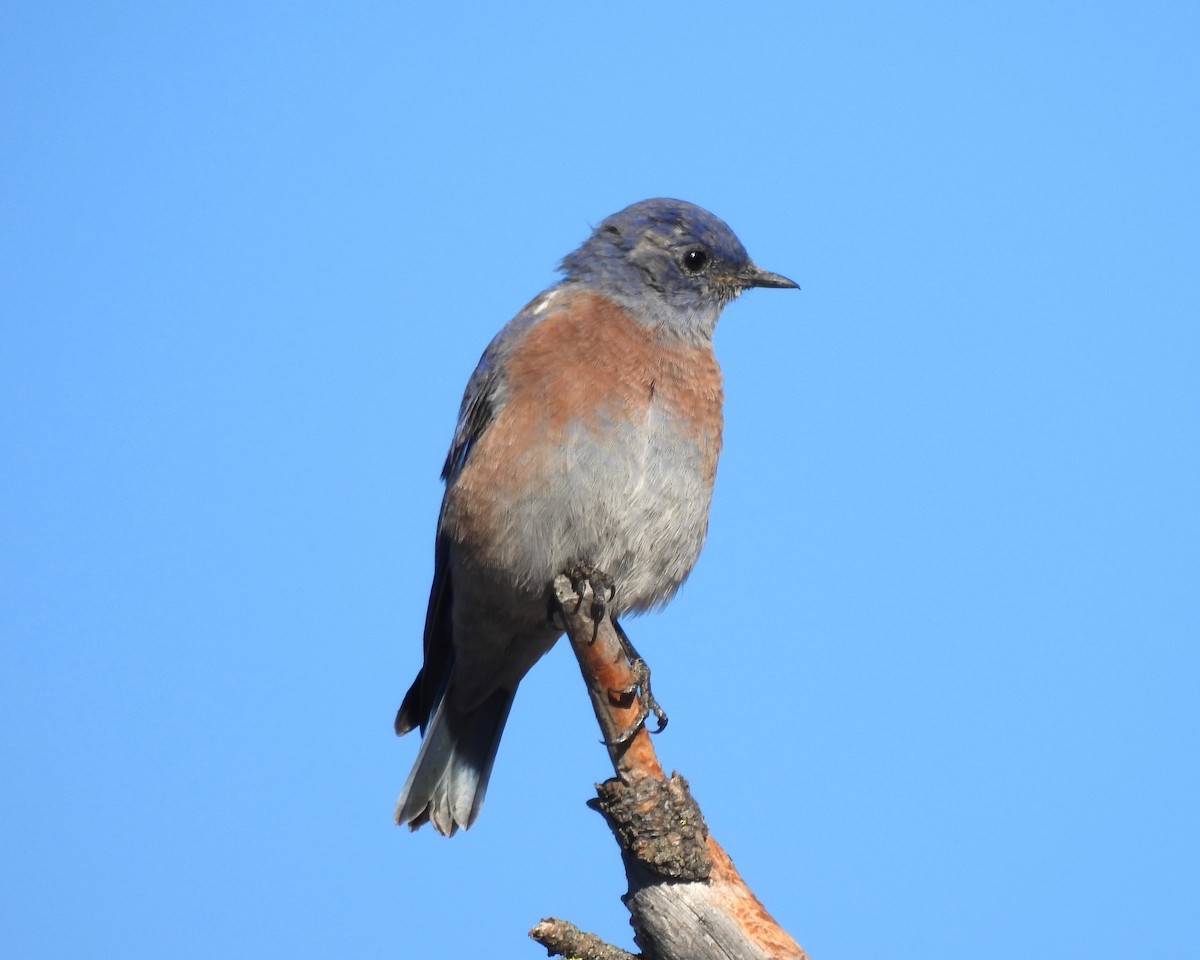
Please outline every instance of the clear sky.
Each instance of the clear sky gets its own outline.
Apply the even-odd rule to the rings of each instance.
[[[0,954],[15,958],[538,957],[526,928],[556,914],[630,947],[619,861],[602,820],[583,805],[608,767],[570,651],[556,648],[522,686],[479,823],[452,841],[391,826],[391,809],[418,745],[392,736],[392,716],[419,663],[441,468],[464,383],[492,333],[555,276],[554,265],[605,215],[650,195],[684,197],[724,217],[760,265],[798,279],[802,292],[752,291],[725,312],[715,342],[726,376],[726,435],[707,547],[691,580],[668,610],[626,624],[650,664],[672,726],[656,743],[664,764],[688,776],[712,828],[767,906],[816,959],[1200,956],[1200,242],[1200,7],[1193,3],[663,4],[242,3],[8,3],[0,26],[0,640]]]

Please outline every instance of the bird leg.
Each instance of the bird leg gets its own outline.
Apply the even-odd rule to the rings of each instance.
[[[621,744],[627,742],[643,727],[651,712],[655,715],[657,727],[651,733],[661,733],[668,725],[668,717],[652,693],[650,682],[650,668],[638,652],[617,620],[613,617],[612,625],[625,655],[629,661],[633,675],[633,683],[627,688],[610,691],[610,695],[624,697],[637,696],[640,704],[638,715],[630,725],[616,736],[616,743]]]
[[[593,565],[584,563],[571,570],[566,576],[577,599],[572,616],[578,615],[590,587],[591,605],[587,615],[594,627],[588,644],[594,644],[599,635],[600,625],[606,617],[610,620],[614,634],[629,665],[632,681],[628,686],[608,689],[607,694],[614,704],[627,708],[632,698],[638,699],[638,714],[628,726],[613,736],[610,746],[618,746],[629,742],[644,725],[652,712],[658,724],[652,733],[662,732],[667,726],[668,717],[654,697],[650,684],[650,670],[615,617],[611,616],[611,608],[616,595],[616,588],[610,577]],[[551,598],[551,617],[556,626],[566,626],[560,622],[567,609],[555,607],[556,601]]]

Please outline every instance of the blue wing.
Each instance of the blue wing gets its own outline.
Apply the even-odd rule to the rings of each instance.
[[[449,485],[455,480],[465,465],[474,444],[494,419],[503,404],[506,388],[504,372],[504,360],[536,319],[527,307],[501,329],[486,349],[468,382],[463,398],[453,439],[442,470],[442,479]]]
[[[501,379],[494,367],[494,359],[485,353],[469,382],[463,398],[458,421],[449,451],[440,476],[448,485],[455,480],[465,465],[473,444],[484,432],[494,418],[498,407],[498,395]]]
[[[450,572],[450,544],[440,525],[435,547],[435,564],[424,634],[424,664],[404,699],[395,721],[396,733],[402,734],[418,726],[424,731],[446,688],[454,663],[452,632],[453,589]],[[526,308],[505,326],[488,346],[467,384],[453,438],[442,471],[442,477],[448,488],[463,470],[475,443],[484,433],[503,405],[505,393],[504,359],[535,319]]]

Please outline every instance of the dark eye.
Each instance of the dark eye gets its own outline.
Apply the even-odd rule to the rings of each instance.
[[[701,272],[708,263],[710,258],[706,251],[699,249],[693,249],[686,252],[683,257],[683,265],[686,270],[693,274],[697,274]]]

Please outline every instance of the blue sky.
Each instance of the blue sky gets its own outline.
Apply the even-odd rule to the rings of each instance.
[[[664,764],[688,776],[713,830],[767,906],[814,957],[1194,957],[1200,949],[1200,440],[1198,9],[1194,4],[524,4],[52,4],[9,3],[0,36],[4,145],[0,158],[0,756],[0,952],[12,957],[326,957],[541,956],[523,931],[556,914],[629,947],[620,863],[601,819],[583,806],[607,765],[570,652],[556,648],[523,684],[477,827],[452,841],[391,826],[391,808],[417,747],[391,735],[391,717],[418,664],[442,463],[464,382],[493,332],[554,276],[553,266],[605,215],[649,195],[682,196],[728,220],[759,264],[798,279],[801,293],[753,292],[727,310],[715,338],[726,376],[726,435],[707,547],[691,580],[667,611],[628,623],[673,722],[657,743]]]

